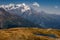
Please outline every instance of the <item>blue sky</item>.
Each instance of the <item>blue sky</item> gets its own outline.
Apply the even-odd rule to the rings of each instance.
[[[13,4],[22,3],[31,3],[36,2],[40,4],[42,10],[46,10],[44,11],[51,13],[60,14],[60,0],[0,0],[0,5],[5,4],[15,3]]]
[[[57,4],[59,5],[60,4],[60,0],[0,0],[0,4],[4,4],[11,3],[19,3],[26,2],[30,3],[33,2],[37,2],[44,5],[44,4],[47,5],[45,4],[49,5],[48,4],[52,5]]]

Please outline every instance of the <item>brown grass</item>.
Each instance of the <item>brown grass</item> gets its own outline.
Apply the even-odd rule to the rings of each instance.
[[[60,37],[60,30],[52,29],[46,29],[34,28],[13,28],[9,29],[1,29],[0,32],[0,40],[58,40]],[[39,36],[35,34],[52,34],[56,35],[56,38],[51,37],[47,36]]]

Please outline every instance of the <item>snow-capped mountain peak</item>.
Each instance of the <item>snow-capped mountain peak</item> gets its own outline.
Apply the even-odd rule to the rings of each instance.
[[[11,4],[5,5],[1,5],[0,8],[2,7],[3,8],[6,10],[11,10],[19,8],[22,8],[21,11],[24,12],[31,9],[30,8],[30,7],[24,3],[20,4]]]
[[[23,6],[23,9],[21,9],[21,12],[26,12],[24,11],[30,10],[30,7],[24,3],[23,2],[21,6]]]

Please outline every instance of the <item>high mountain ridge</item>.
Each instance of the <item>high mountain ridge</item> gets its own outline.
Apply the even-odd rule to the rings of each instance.
[[[35,5],[31,4],[31,6],[24,3],[21,4],[18,4],[18,8],[9,10],[7,10],[4,8],[7,12],[18,15],[19,16],[23,17],[23,18],[28,20],[43,27],[44,28],[55,28],[60,29],[59,25],[60,27],[60,20],[59,22],[60,18],[60,15],[52,14],[47,13],[47,12],[42,11],[38,10],[41,8],[38,6],[39,4],[38,5],[36,4],[37,5],[33,4]],[[17,7],[16,5],[15,7]],[[13,6],[14,6],[14,5],[13,4]]]

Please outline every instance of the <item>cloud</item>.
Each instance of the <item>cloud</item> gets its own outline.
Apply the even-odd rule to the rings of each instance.
[[[41,6],[36,2],[35,1],[32,5],[39,7]]]
[[[57,9],[59,7],[57,5],[53,7]]]
[[[21,4],[24,6],[26,6],[26,4],[24,3]]]

